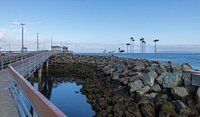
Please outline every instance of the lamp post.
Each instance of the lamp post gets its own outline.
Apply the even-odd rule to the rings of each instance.
[[[144,38],[141,38],[140,41],[140,52],[142,53],[143,44],[142,41],[144,41]]]
[[[37,52],[39,49],[39,33],[37,33]]]
[[[26,24],[21,23],[23,24],[19,24],[22,26],[22,50],[21,50],[23,54],[24,48],[24,25]]]
[[[157,42],[160,40],[156,39],[152,41],[155,42],[155,62],[157,59],[157,54],[156,56],[157,52],[156,43]]]
[[[127,47],[127,54],[128,52],[128,47],[130,44],[131,43],[126,43]]]
[[[135,39],[132,37],[129,39],[133,42],[133,46],[131,47],[133,47],[133,51],[132,51],[134,54],[134,43]],[[131,51],[131,48],[130,49]]]
[[[144,54],[145,50],[146,41],[143,40],[142,43],[142,58],[144,58]]]

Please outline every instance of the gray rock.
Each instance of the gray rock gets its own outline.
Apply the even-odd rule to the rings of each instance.
[[[161,86],[163,82],[163,80],[164,78],[167,73],[168,72],[163,72],[156,80]]]
[[[149,89],[153,92],[161,92],[161,87],[159,85],[155,85],[153,86]]]
[[[136,65],[134,66],[145,66],[144,61],[140,60],[136,60],[134,64]]]
[[[146,86],[136,91],[137,94],[141,96],[142,96],[150,90],[150,86]]]
[[[181,66],[183,71],[192,70],[192,67],[187,63],[183,63]]]
[[[147,73],[142,79],[143,83],[146,85],[153,86],[154,82],[157,77],[157,73],[155,71],[151,71]]]
[[[112,80],[119,81],[120,80],[119,76],[116,72],[114,73],[113,74]]]
[[[164,103],[168,101],[166,100],[169,99],[168,95],[163,93],[164,94],[160,93],[156,96],[155,102],[155,106],[160,106]]]
[[[182,79],[191,79],[192,78],[191,74],[187,73],[183,73],[182,75]]]
[[[131,93],[142,88],[144,85],[141,80],[137,80],[137,81],[132,82],[128,84],[130,88],[130,93]]]
[[[151,69],[151,71],[156,71],[158,69],[159,65],[154,63],[150,65],[152,66],[150,67]]]
[[[159,62],[160,65],[163,66],[168,70],[170,69],[170,64],[167,62]]]
[[[135,76],[130,77],[129,81],[131,82],[137,80],[142,79],[144,77],[142,73],[138,72],[137,73]]]
[[[145,69],[145,66],[136,66],[132,69],[135,71],[141,71]]]
[[[138,103],[139,105],[142,104],[149,104],[151,100],[150,99],[149,97],[143,96],[139,99]]]
[[[151,93],[149,94],[145,94],[144,96],[151,98],[155,98],[157,94],[158,93]]]
[[[189,92],[187,88],[181,87],[174,87],[176,88],[172,88],[171,91],[172,95],[176,98],[181,98],[182,99],[188,96],[189,94]]]
[[[173,73],[177,73],[181,72],[182,67],[180,67],[182,66],[174,62],[171,62],[170,66],[171,64],[171,68]]]
[[[188,116],[189,115],[193,112],[190,111],[192,110],[188,108],[186,104],[179,100],[178,100],[176,101],[175,102],[175,106],[178,113],[181,114]]]
[[[127,85],[129,81],[130,77],[124,77],[126,78],[121,78],[120,81],[122,83],[125,85]]]
[[[162,81],[162,86],[165,88],[171,88],[176,87],[181,81],[182,83],[182,80],[179,74],[177,73],[169,73],[167,72],[161,75],[163,77],[157,78],[159,79],[158,82],[161,83]]]
[[[159,74],[163,74],[161,73],[167,72],[167,67],[166,69],[163,65],[159,65],[158,69],[156,69],[156,72]]]
[[[196,93],[196,100],[198,104],[199,106],[200,104],[200,87],[199,87]]]

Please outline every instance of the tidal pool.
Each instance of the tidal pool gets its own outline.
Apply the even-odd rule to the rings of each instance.
[[[69,117],[91,117],[95,115],[95,111],[93,110],[91,106],[87,101],[87,99],[85,95],[81,94],[80,90],[82,87],[82,85],[78,85],[74,82],[71,81],[69,82],[64,81],[64,82],[61,80],[57,81],[53,80],[57,78],[47,78],[43,79],[39,84],[38,80],[36,81],[37,78],[35,78],[34,80],[34,84],[32,81],[32,85],[37,89],[47,98],[54,104],[64,113]],[[62,79],[64,79],[63,77]]]

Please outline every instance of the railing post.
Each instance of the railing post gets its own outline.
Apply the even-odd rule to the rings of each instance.
[[[22,57],[22,61],[21,59],[22,65],[22,76],[24,76],[23,69],[24,65],[23,67],[23,55]]]
[[[3,71],[4,67],[3,69],[4,65],[3,67],[4,61],[3,59],[1,62],[1,68]]]

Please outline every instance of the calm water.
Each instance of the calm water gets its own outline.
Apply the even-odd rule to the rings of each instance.
[[[200,69],[200,53],[158,53],[157,55],[157,59],[161,61],[173,61],[181,64],[182,63],[188,63],[195,69]],[[154,53],[144,53],[143,55],[140,53],[129,54],[125,53],[113,53],[114,56],[124,57],[131,58],[143,58],[151,60],[154,60],[155,58]],[[104,56],[108,56],[112,54],[109,53],[104,53],[106,54],[100,53],[80,53],[80,55],[87,55]]]
[[[95,115],[95,113],[92,109],[91,105],[88,102],[87,104],[87,99],[85,95],[82,95],[80,92],[81,87],[82,89],[82,85],[77,85],[76,83],[72,82],[62,82],[55,81],[51,79],[45,78],[45,80],[39,84],[37,81],[34,83],[34,87],[37,89],[54,104],[64,113],[69,117],[91,117]],[[54,79],[56,79],[55,77]]]

